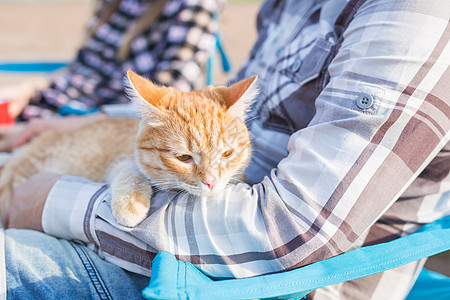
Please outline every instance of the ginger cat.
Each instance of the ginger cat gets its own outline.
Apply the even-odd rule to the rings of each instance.
[[[0,215],[4,218],[10,200],[13,187],[19,185],[38,172],[47,171],[84,177],[96,181],[110,183],[112,196],[111,205],[112,212],[118,223],[130,227],[137,225],[145,218],[149,208],[152,194],[152,188],[157,190],[176,189],[199,196],[210,197],[224,189],[228,183],[240,178],[250,159],[251,151],[251,144],[248,131],[244,122],[246,112],[256,91],[255,85],[256,77],[243,80],[228,87],[209,87],[197,92],[185,93],[170,87],[160,87],[129,70],[126,80],[126,91],[133,103],[138,104],[142,119],[107,119],[87,126],[74,132],[62,134],[51,132],[44,133],[29,144],[16,151],[3,169],[0,179]]]

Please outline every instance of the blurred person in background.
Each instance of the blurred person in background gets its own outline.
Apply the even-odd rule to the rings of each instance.
[[[123,79],[127,70],[133,70],[160,85],[169,85],[184,91],[189,91],[201,88],[205,81],[202,73],[211,50],[216,46],[216,39],[214,34],[218,29],[218,21],[214,16],[220,13],[224,0],[100,0],[94,15],[89,22],[86,34],[86,39],[73,62],[67,67],[65,71],[50,82],[23,83],[14,87],[0,88],[0,96],[9,98],[8,113],[18,121],[13,127],[0,129],[0,151],[8,151],[21,145],[40,132],[47,130],[72,130],[105,117],[103,113],[65,119],[56,118],[74,112],[78,114],[89,113],[104,105],[113,104],[124,104],[130,102],[123,91]],[[106,114],[114,116],[116,110],[110,106],[104,106]]]

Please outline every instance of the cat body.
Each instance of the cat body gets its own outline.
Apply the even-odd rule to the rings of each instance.
[[[112,212],[118,223],[127,226],[134,226],[144,219],[149,207],[153,188],[162,190],[175,189],[199,196],[210,197],[224,189],[227,184],[242,177],[244,170],[250,159],[251,151],[250,138],[244,122],[244,118],[255,92],[255,77],[241,81],[229,87],[210,87],[197,92],[185,93],[169,87],[160,87],[132,72],[128,72],[126,91],[133,102],[139,106],[141,120],[121,118],[103,120],[69,133],[47,132],[36,138],[29,144],[16,151],[3,169],[0,178],[0,213],[3,220],[10,200],[13,188],[39,172],[47,171],[84,177],[96,181],[110,183],[112,196],[111,205]]]
[[[123,161],[133,157],[135,138],[139,125],[139,119],[121,118],[113,118],[99,121],[68,133],[46,132],[33,140],[27,145],[17,150],[3,168],[0,179],[0,212],[3,221],[7,209],[13,188],[27,181],[29,177],[40,172],[50,172],[83,177],[94,181],[111,183],[115,166]]]

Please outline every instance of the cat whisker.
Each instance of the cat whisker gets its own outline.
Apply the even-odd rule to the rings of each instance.
[[[261,116],[259,115],[252,117],[245,120],[244,123],[246,124],[251,121],[259,118]]]
[[[181,195],[186,196],[190,194],[185,190],[179,190],[177,194],[177,195]]]
[[[172,197],[170,200],[171,201],[173,200],[178,196],[184,193],[186,193],[186,191],[180,190],[178,190]]]
[[[231,179],[230,178],[229,183],[234,184],[242,183],[246,183],[245,181],[238,179]]]

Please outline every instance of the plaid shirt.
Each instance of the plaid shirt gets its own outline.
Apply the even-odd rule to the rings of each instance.
[[[218,30],[218,23],[212,16],[219,13],[224,0],[168,0],[157,20],[140,34],[132,41],[129,55],[123,63],[117,59],[117,52],[126,33],[153,2],[152,0],[122,0],[118,9],[95,33],[79,51],[75,60],[69,65],[67,69],[52,82],[50,87],[36,94],[19,118],[25,120],[37,117],[51,117],[62,107],[68,106],[81,111],[87,111],[104,104],[129,103],[128,99],[123,92],[123,78],[128,70],[132,70],[151,79],[156,83],[174,86],[187,92],[204,84],[202,73],[210,52],[216,46],[216,40],[213,33]],[[104,6],[102,1],[96,14],[90,22],[90,26],[97,24],[98,14]]]
[[[135,228],[123,228],[114,221],[108,202],[110,198],[109,190],[105,185],[67,176],[57,182],[48,198],[43,217],[43,226],[46,232],[61,237],[80,240],[90,244],[104,258],[126,269],[148,275],[152,259],[157,251],[166,250],[194,264],[207,274],[217,277],[245,277],[297,268],[350,250],[356,247],[387,241],[414,231],[422,224],[450,213],[450,97],[450,3],[436,0],[399,1],[395,0],[365,0],[291,1],[273,0],[265,3],[258,17],[259,38],[238,78],[259,74],[260,93],[252,111],[250,126],[254,143],[254,158],[247,171],[247,177],[253,184],[232,185],[212,202],[168,192],[156,194],[152,201],[149,217]],[[423,261],[382,273],[318,290],[307,296],[316,299],[403,299],[408,292]]]

